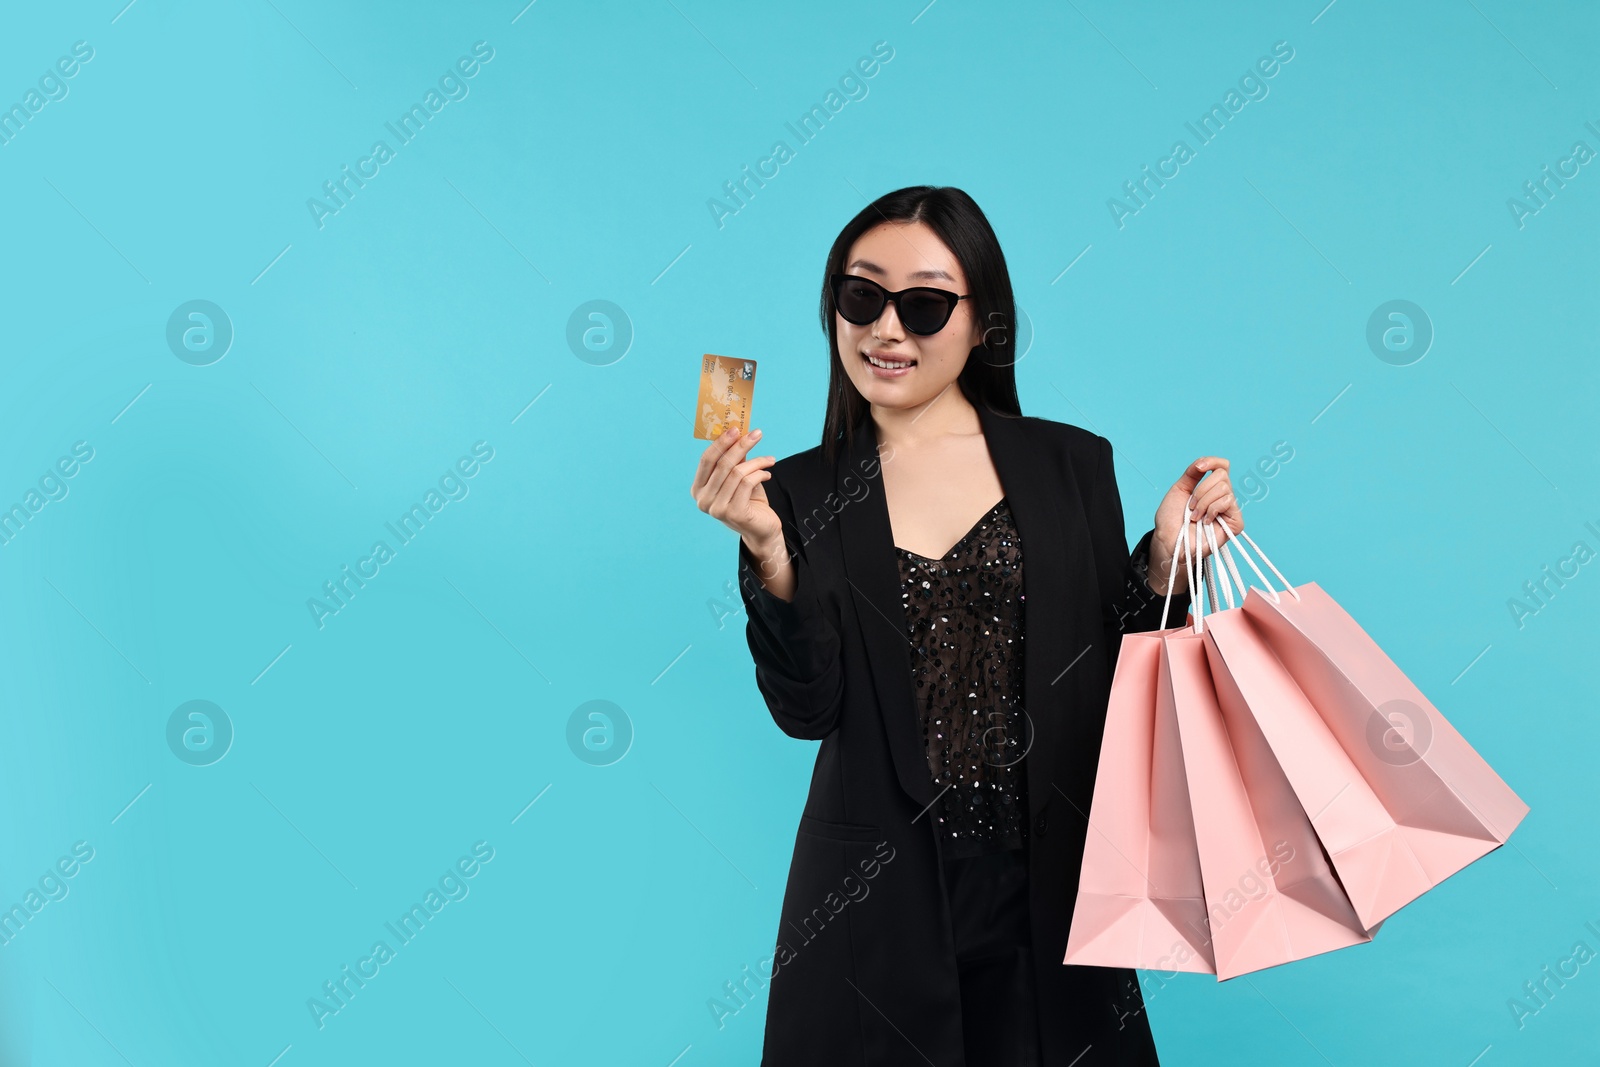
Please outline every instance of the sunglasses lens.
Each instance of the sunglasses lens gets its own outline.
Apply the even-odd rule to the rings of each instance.
[[[839,313],[846,320],[857,325],[864,325],[875,321],[882,311],[885,301],[882,290],[864,279],[844,278],[836,286],[836,302]]]
[[[948,320],[952,310],[949,302],[946,298],[930,292],[909,292],[900,298],[899,306],[903,323],[910,332],[925,335],[939,332]]]

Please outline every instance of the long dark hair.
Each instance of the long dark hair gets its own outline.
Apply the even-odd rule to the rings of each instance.
[[[854,242],[866,231],[883,222],[922,222],[935,232],[954,255],[966,276],[973,318],[984,327],[981,343],[971,351],[957,382],[970,403],[1008,416],[1021,416],[1014,375],[1015,307],[1008,269],[997,236],[977,203],[960,188],[922,185],[904,188],[885,194],[861,210],[841,231],[830,249],[823,275],[820,313],[830,350],[830,374],[822,444],[824,457],[831,465],[842,448],[848,449],[860,420],[866,415],[870,406],[848,377],[841,364],[829,277],[844,272],[844,262]]]

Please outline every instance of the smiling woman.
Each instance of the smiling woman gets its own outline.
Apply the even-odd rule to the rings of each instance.
[[[820,315],[828,337],[830,377],[822,443],[785,458],[745,457],[761,431],[726,433],[703,452],[691,488],[700,508],[739,534],[739,582],[757,685],[776,724],[789,736],[821,742],[796,840],[779,923],[780,937],[795,928],[868,842],[885,842],[902,860],[849,914],[849,934],[799,956],[771,977],[763,1064],[918,1062],[981,1065],[1156,1064],[1156,1053],[1133,970],[1063,965],[1110,686],[1123,632],[1156,629],[1163,606],[1163,591],[1186,506],[1239,523],[1225,460],[1205,456],[1191,464],[1160,501],[1154,527],[1130,554],[1109,441],[1079,427],[1021,414],[1015,385],[1016,311],[1005,258],[983,211],[960,189],[917,186],[881,196],[843,227],[823,264]],[[1188,609],[1187,581],[1173,574],[1175,611]]]

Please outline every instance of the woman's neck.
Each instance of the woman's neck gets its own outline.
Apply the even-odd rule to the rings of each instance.
[[[931,400],[913,406],[894,408],[872,403],[870,409],[880,447],[916,449],[930,442],[952,435],[973,435],[981,433],[981,423],[976,410],[957,383],[953,382]]]

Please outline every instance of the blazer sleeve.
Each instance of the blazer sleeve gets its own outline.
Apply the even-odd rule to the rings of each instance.
[[[790,500],[775,471],[763,485],[769,502],[782,520],[786,546],[796,571],[797,584],[793,600],[785,601],[767,590],[759,576],[760,563],[740,538],[738,562],[739,587],[747,616],[746,637],[755,666],[756,681],[775,723],[790,737],[820,741],[836,728],[843,702],[844,683],[839,632],[826,615],[817,587],[817,578],[791,531],[797,530]]]
[[[1107,663],[1114,672],[1123,633],[1152,631],[1161,627],[1165,592],[1152,591],[1145,581],[1154,529],[1147,531],[1130,554],[1128,550],[1123,511],[1115,475],[1111,443],[1106,438],[1098,437],[1098,453],[1090,507],[1091,520],[1097,524],[1094,540],[1102,601],[1102,619]],[[1188,592],[1173,592],[1165,624],[1169,628],[1183,623],[1191,601]]]

